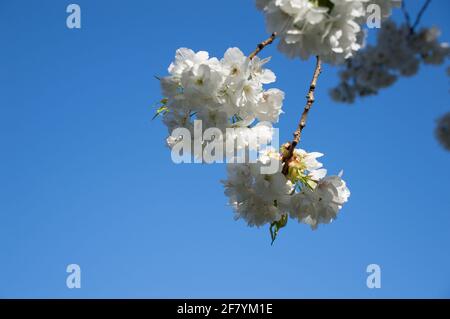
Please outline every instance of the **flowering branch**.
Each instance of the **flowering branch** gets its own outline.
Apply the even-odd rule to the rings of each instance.
[[[310,110],[315,100],[315,95],[314,97],[315,89],[317,84],[318,78],[322,70],[321,63],[321,58],[318,56],[316,56],[316,64],[312,80],[311,81],[308,93],[306,97],[307,101],[299,123],[297,128],[293,135],[294,135],[293,141],[284,147],[288,152],[282,151],[282,162],[284,163],[282,171],[282,174],[288,177],[289,171],[289,162],[293,157],[295,149],[300,140],[302,131],[306,125],[307,117]],[[270,231],[272,242],[272,246],[277,236],[280,229],[286,226],[288,219],[287,214],[283,214],[280,220],[272,222],[270,226]]]
[[[264,41],[258,44],[255,50],[249,55],[249,59],[251,60],[260,52],[267,46],[269,45],[275,40],[276,36],[276,32],[273,32],[270,37]]]
[[[301,138],[302,131],[306,125],[307,117],[310,110],[315,100],[314,94],[317,83],[318,78],[322,70],[321,64],[321,60],[319,56],[316,56],[316,64],[313,76],[307,96],[306,95],[307,101],[304,110],[297,128],[293,135],[294,137],[293,141],[289,145],[287,154],[283,156],[283,162],[284,164],[282,173],[287,176],[289,167],[288,164],[292,157],[295,149]]]

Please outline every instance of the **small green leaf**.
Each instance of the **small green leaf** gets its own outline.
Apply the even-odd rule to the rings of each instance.
[[[162,114],[166,114],[169,110],[167,106],[165,105],[163,105],[159,107],[156,112],[152,119],[153,120]]]
[[[309,0],[314,6],[319,7],[324,7],[329,8],[328,14],[329,13],[333,10],[334,6],[334,3],[330,0]]]
[[[270,228],[269,228],[271,236],[271,240],[272,240],[271,244],[272,246],[274,242],[277,237],[279,230],[287,225],[288,220],[288,216],[283,214],[279,221],[275,221],[271,223]]]

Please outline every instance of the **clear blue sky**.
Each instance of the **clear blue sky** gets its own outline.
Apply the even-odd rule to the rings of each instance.
[[[220,56],[228,47],[237,46],[249,53],[266,35],[262,16],[250,0],[140,1],[77,0],[82,9],[82,30],[69,30],[65,26],[67,1],[0,1],[0,272],[0,297],[288,297],[450,297],[450,234],[449,153],[440,148],[433,136],[435,120],[449,109],[449,82],[444,67],[422,67],[418,76],[403,79],[378,96],[365,99],[352,106],[333,103],[326,92],[337,82],[336,69],[326,65],[317,90],[317,101],[312,110],[302,143],[304,149],[326,153],[323,162],[332,174],[343,168],[352,196],[336,221],[313,232],[306,226],[291,221],[272,247],[267,228],[249,228],[241,221],[235,222],[219,180],[225,177],[224,165],[174,165],[164,144],[167,129],[158,121],[152,121],[152,104],[161,98],[159,84],[152,76],[165,74],[177,48],[185,46]],[[278,76],[277,86],[286,92],[284,112],[279,124],[282,141],[289,140],[302,108],[314,61],[289,60],[270,46],[261,56],[274,56],[269,66]],[[424,25],[440,25],[445,40],[450,40],[449,1],[435,0],[423,20]],[[371,290],[366,287],[366,266],[373,262],[382,267],[382,289]],[[66,265],[78,263],[82,270],[82,288],[70,290],[66,287]],[[419,1],[409,0],[408,7],[417,11]]]

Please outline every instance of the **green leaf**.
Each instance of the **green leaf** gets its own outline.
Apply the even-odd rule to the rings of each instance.
[[[279,230],[287,225],[288,220],[288,216],[285,214],[284,216],[283,214],[279,221],[272,222],[269,229],[270,231],[271,236],[271,240],[272,240],[271,244],[272,246],[274,242],[277,237]]]
[[[324,7],[329,8],[328,14],[329,13],[332,11],[334,7],[334,3],[330,0],[309,0],[314,6],[319,7]]]
[[[170,111],[169,110],[167,106],[165,105],[163,105],[159,107],[156,112],[152,119],[153,120],[162,114],[165,114]]]

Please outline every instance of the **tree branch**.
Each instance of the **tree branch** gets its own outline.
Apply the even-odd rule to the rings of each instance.
[[[262,42],[258,44],[255,50],[249,55],[249,59],[251,60],[260,52],[267,46],[271,44],[275,39],[276,37],[276,33],[274,32],[269,38]]]
[[[420,10],[413,25],[412,26],[412,30],[416,30],[415,29],[418,25],[419,24],[422,17],[428,7],[431,2],[431,0],[426,0],[426,1]]]
[[[283,162],[284,164],[282,173],[287,176],[289,168],[288,164],[293,155],[295,149],[297,145],[300,141],[302,132],[306,124],[308,114],[315,100],[315,95],[314,97],[315,90],[319,76],[322,70],[321,64],[321,60],[319,56],[316,56],[316,64],[313,76],[308,93],[306,97],[307,101],[299,123],[297,128],[293,135],[294,137],[292,141],[289,145],[287,156],[283,156]]]
[[[407,26],[411,32],[412,34],[411,20],[410,16],[406,8],[406,6],[405,1],[402,1],[401,4],[401,9],[403,13]]]

